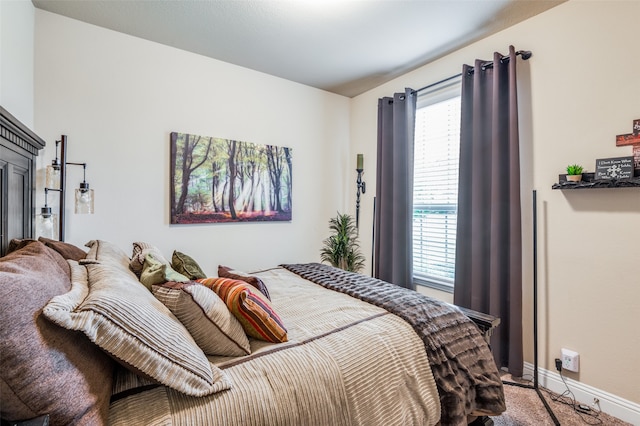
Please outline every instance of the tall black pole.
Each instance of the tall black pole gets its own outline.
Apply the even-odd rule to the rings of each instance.
[[[533,189],[533,324],[534,346],[534,388],[538,390],[538,326],[538,317],[537,272],[537,191]]]
[[[60,186],[59,209],[59,240],[64,242],[65,238],[65,210],[66,188],[66,172],[67,160],[66,156],[67,136],[62,134],[60,143],[61,147],[60,156],[61,154],[60,169]]]
[[[526,388],[535,390],[548,413],[556,426],[560,426],[560,423],[544,397],[539,387],[538,376],[538,318],[537,283],[537,191],[533,189],[533,329],[534,359],[533,386],[528,385],[515,382],[511,382],[503,381],[504,384]]]
[[[373,214],[372,237],[371,256],[372,254],[371,269],[371,276],[375,278],[375,248],[376,240],[375,242],[376,235],[375,231],[376,221],[376,198],[374,195],[373,202]]]

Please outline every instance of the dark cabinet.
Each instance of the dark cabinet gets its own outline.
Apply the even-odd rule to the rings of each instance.
[[[45,142],[4,109],[0,106],[0,209],[1,213],[0,230],[0,256],[5,254],[10,240],[14,238],[26,238],[34,236],[35,196],[35,178],[36,158],[38,151],[45,146]]]

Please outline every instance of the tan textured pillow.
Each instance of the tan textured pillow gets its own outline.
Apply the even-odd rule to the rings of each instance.
[[[68,263],[55,251],[36,241],[32,241],[26,246],[0,258],[0,350],[1,365],[0,372],[0,418],[14,420],[25,420],[49,413],[51,425],[107,425],[109,403],[114,365],[113,361],[81,333],[69,331],[50,322],[42,314],[42,309],[52,297],[67,293],[71,287]]]
[[[126,253],[118,246],[110,242],[102,240],[91,240],[84,245],[89,248],[89,250],[85,257],[85,261],[96,261],[104,263],[114,263],[128,268],[130,260]]]
[[[200,348],[208,355],[235,356],[241,356],[250,354],[250,344],[240,323],[229,310],[224,302],[210,289],[194,282],[183,283],[173,282],[168,282],[162,285],[153,285],[152,290],[153,294],[177,317],[190,333]]]
[[[51,320],[65,328],[82,331],[92,341],[124,365],[141,374],[188,395],[202,396],[230,388],[230,383],[223,372],[211,364],[185,328],[166,307],[139,283],[132,272],[115,263],[89,264],[81,265],[69,260],[72,270],[72,288],[69,293],[55,297],[44,307],[44,314]]]
[[[170,264],[163,255],[161,251],[156,247],[150,243],[142,242],[134,242],[132,256],[130,262],[130,269],[138,276],[140,276],[143,270],[146,256],[150,254],[156,259],[160,262],[164,264]]]

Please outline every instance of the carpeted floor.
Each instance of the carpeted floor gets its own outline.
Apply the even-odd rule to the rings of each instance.
[[[554,422],[549,415],[535,390],[516,386],[504,385],[507,411],[500,416],[492,417],[495,426],[554,426]],[[558,395],[541,388],[544,397],[562,426],[594,425],[613,426],[632,426],[632,425],[604,413],[599,413],[593,408],[590,415],[576,412],[572,406],[554,400]],[[503,381],[531,384],[512,378],[509,374],[502,377]],[[562,398],[563,401],[570,402],[569,398]]]

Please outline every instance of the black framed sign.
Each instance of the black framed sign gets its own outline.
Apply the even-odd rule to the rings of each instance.
[[[598,159],[596,160],[595,179],[624,179],[633,178],[634,174],[634,163],[633,156],[628,156],[626,157],[621,157]]]

